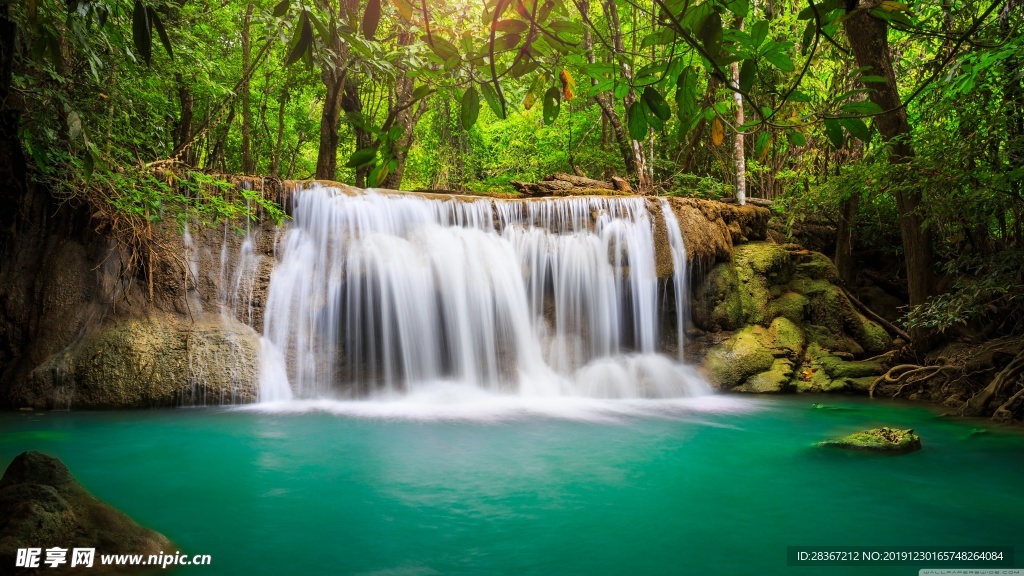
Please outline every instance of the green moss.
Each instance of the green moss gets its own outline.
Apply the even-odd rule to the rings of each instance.
[[[875,429],[867,430],[844,436],[820,442],[818,446],[895,454],[907,453],[921,449],[920,437],[911,429],[904,430],[883,427]]]
[[[765,343],[768,338],[766,329],[759,326],[750,326],[736,333],[730,338],[712,348],[708,353],[703,364],[704,369],[711,381],[726,389],[742,384],[749,377],[772,368],[775,358],[771,350]]]
[[[857,322],[855,326],[856,330],[854,336],[863,347],[866,353],[874,355],[882,353],[891,348],[892,344],[892,339],[882,326],[868,319],[861,314],[857,314]]]
[[[736,388],[737,391],[756,393],[776,393],[786,391],[793,375],[793,363],[789,360],[780,358],[775,360],[769,370],[757,374],[747,379],[744,384]]]
[[[769,308],[769,314],[773,317],[784,317],[798,324],[802,324],[804,322],[809,304],[808,298],[796,292],[786,291],[772,301]]]
[[[818,252],[810,252],[806,255],[802,256],[802,262],[798,263],[796,267],[797,273],[811,279],[822,280],[835,284],[840,282],[838,272],[830,258]]]
[[[788,318],[780,317],[773,320],[767,331],[772,342],[772,347],[787,349],[790,353],[791,357],[796,358],[802,355],[806,340],[802,329]]]
[[[826,349],[838,352],[846,352],[858,356],[863,355],[864,349],[853,339],[841,332],[835,332],[823,326],[813,325],[806,325],[805,328],[808,342],[813,342]]]

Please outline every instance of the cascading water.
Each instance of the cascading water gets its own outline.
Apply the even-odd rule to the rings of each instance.
[[[278,248],[279,263],[271,278],[264,317],[264,344],[261,401],[297,398],[360,398],[409,394],[444,383],[483,392],[532,397],[665,398],[707,393],[707,385],[690,368],[658,353],[658,288],[651,217],[642,198],[583,197],[524,201],[440,199],[369,192],[354,194],[315,185],[294,195],[294,220]],[[685,293],[685,253],[677,225],[670,227],[677,299]]]

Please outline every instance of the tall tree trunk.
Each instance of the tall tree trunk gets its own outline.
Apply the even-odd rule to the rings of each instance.
[[[607,123],[618,147],[628,173],[636,179],[640,190],[646,190],[649,186],[649,177],[642,144],[632,138],[615,109],[612,92],[600,92],[593,97],[602,111],[602,117]],[[612,30],[614,50],[622,52],[622,39],[617,10],[613,0],[605,4],[606,13],[610,17],[614,13],[614,24],[608,24]],[[596,60],[593,48],[593,37],[589,26],[584,26],[584,47],[589,64],[594,64]],[[577,4],[585,21],[589,21],[590,0],[583,0]],[[635,95],[631,89],[626,98],[626,106],[635,101]],[[633,77],[628,65],[623,64],[623,71]],[[597,80],[592,78],[592,84],[597,85]]]
[[[180,111],[179,119],[174,134],[174,149],[177,150],[189,143],[192,138],[192,128],[194,113],[194,97],[180,73],[175,73],[175,81],[177,88]],[[196,156],[194,147],[189,147],[184,153],[181,160],[187,164],[192,165]]]
[[[350,126],[355,134],[356,144],[356,150],[372,147],[372,135],[366,127],[367,120],[364,116],[361,98],[359,93],[356,75],[351,75],[344,84],[339,104],[341,109],[345,111]],[[356,169],[355,185],[362,188],[367,186],[367,177],[370,171],[369,165]],[[337,143],[335,140],[335,148]]]
[[[396,167],[388,174],[381,184],[383,188],[400,189],[408,152],[414,142],[416,125],[426,109],[428,102],[424,99],[414,106],[410,105],[414,88],[414,79],[407,75],[406,65],[399,65],[399,72],[394,88],[393,108],[389,115],[394,114],[393,110],[401,108],[395,115],[394,125],[402,128],[402,134],[394,144],[390,153],[397,163]],[[399,47],[410,45],[414,36],[407,29],[399,32],[398,43]]]
[[[285,115],[286,107],[290,94],[287,82],[283,87],[278,102],[277,125],[276,139],[272,156],[270,172],[272,176],[280,176],[280,167],[283,150],[282,146],[285,128]]]
[[[746,205],[746,176],[745,155],[744,136],[743,132],[737,130],[735,140],[733,153],[734,157],[735,177],[735,193],[738,205]],[[736,108],[735,119],[737,128],[745,124],[743,98],[739,91],[734,91],[733,96]],[[740,68],[738,62],[732,62],[730,67],[733,85],[738,88],[740,81]],[[737,18],[736,25],[737,29],[743,30],[743,18]]]
[[[627,130],[626,135],[629,144],[630,156],[626,161],[627,167],[636,179],[639,192],[649,192],[652,186],[645,153],[642,142],[631,138]],[[615,53],[624,56],[625,52],[622,35],[622,28],[620,23],[616,0],[606,0],[604,5],[609,27],[609,32]],[[633,103],[637,102],[636,92],[630,87],[623,100],[624,107],[627,111]],[[622,60],[621,67],[622,74],[627,81],[631,82],[633,78],[633,72],[629,64]]]
[[[348,80],[347,67],[348,51],[337,32],[336,18],[332,17],[330,24],[330,34],[334,39],[332,48],[334,56],[333,66],[327,65],[322,66],[321,76],[326,90],[320,125],[320,136],[315,176],[317,179],[334,180],[337,175],[337,153],[339,141],[339,124],[342,101]]]
[[[251,141],[252,119],[250,96],[251,37],[250,32],[251,22],[254,9],[254,5],[251,1],[247,6],[241,32],[242,62],[243,80],[239,89],[241,94],[242,120],[242,139],[241,143],[242,161],[242,173],[251,174],[255,172],[252,155]]]
[[[883,139],[890,147],[890,162],[897,165],[910,162],[914,155],[909,142],[910,130],[906,110],[902,107],[892,64],[892,58],[887,39],[887,23],[870,15],[867,10],[859,10],[849,6],[850,15],[843,23],[858,66],[866,69],[865,74],[878,75],[886,81],[871,83],[868,97],[886,113],[875,116],[875,124]],[[924,218],[920,211],[922,200],[919,189],[896,186],[894,193],[896,199],[905,254],[909,297],[911,306],[921,305],[933,290],[932,276],[933,254],[931,231],[924,226]],[[924,334],[914,334],[915,339]]]

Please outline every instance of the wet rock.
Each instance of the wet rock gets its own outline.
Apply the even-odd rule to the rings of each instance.
[[[37,452],[24,452],[13,460],[0,480],[0,566],[9,571],[15,565],[18,548],[62,548],[67,550],[68,563],[55,569],[43,564],[44,552],[38,565],[43,569],[6,572],[15,574],[42,571],[57,574],[68,573],[73,548],[95,548],[94,571],[98,571],[99,554],[156,554],[171,551],[172,545],[162,534],[140,526],[120,511],[96,498],[75,480],[64,464],[57,459]]]
[[[258,393],[258,361],[260,346],[258,335],[248,326],[218,315],[198,316],[194,323],[174,314],[153,313],[146,317],[133,317],[110,321],[93,329],[64,350],[52,356],[33,371],[27,380],[12,387],[11,395],[16,405],[38,408],[68,407],[81,409],[140,408],[192,405],[245,403],[255,401]]]
[[[881,428],[862,431],[852,434],[820,442],[819,446],[825,447],[893,454],[902,454],[920,450],[922,446],[919,436],[911,429],[899,429],[883,427]]]

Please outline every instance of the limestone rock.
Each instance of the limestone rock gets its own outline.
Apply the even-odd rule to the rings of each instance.
[[[13,387],[11,394],[15,405],[39,408],[69,407],[82,409],[141,408],[187,405],[224,404],[253,402],[257,399],[259,370],[258,362],[260,346],[258,335],[249,327],[218,315],[198,316],[194,323],[174,314],[154,313],[145,318],[133,317],[110,321],[93,329],[64,350],[52,356],[33,371],[27,381]]]
[[[158,554],[172,551],[171,543],[162,534],[140,526],[123,513],[96,498],[77,482],[61,461],[38,452],[24,452],[13,460],[0,480],[0,564],[6,570],[15,565],[18,548],[63,548],[68,550],[68,564],[56,569],[45,567],[47,573],[61,574],[68,573],[72,548],[96,548],[94,566],[98,564],[100,554]]]
[[[821,442],[817,445],[825,447],[893,454],[902,454],[920,450],[922,446],[919,436],[911,429],[896,429],[884,427],[875,429],[867,430]]]

